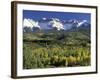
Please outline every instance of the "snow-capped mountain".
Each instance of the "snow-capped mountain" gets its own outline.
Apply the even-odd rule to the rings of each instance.
[[[83,24],[87,23],[87,20],[82,20],[84,21],[79,22],[77,26],[78,27],[82,26]]]
[[[59,31],[60,30],[64,30],[64,26],[60,21],[60,20],[56,18],[52,18],[52,21],[49,22],[49,25],[53,28],[57,29]]]
[[[29,32],[29,30],[32,31],[35,29],[41,29],[41,28],[38,23],[38,21],[35,21],[31,19],[24,19],[23,22],[24,32],[28,31],[26,30],[27,28]]]
[[[66,31],[74,28],[85,27],[86,29],[89,25],[90,27],[90,22],[89,24],[87,20],[85,20],[79,21],[74,19],[72,20],[61,20],[57,18],[45,18],[45,17],[41,19],[37,21],[36,21],[33,19],[26,19],[26,17],[23,21],[23,31],[26,32],[34,31],[39,30],[50,30],[54,29],[58,31],[62,30],[66,30]]]

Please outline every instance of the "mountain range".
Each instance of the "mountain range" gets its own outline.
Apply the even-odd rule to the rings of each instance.
[[[48,18],[43,18],[39,20],[35,21],[37,20],[29,19],[30,18],[26,19],[27,18],[23,19],[23,32],[32,32],[42,30],[40,31],[44,31],[48,30],[46,31],[50,30],[63,31],[70,31],[82,29],[86,30],[90,30],[90,28],[91,24],[86,20],[78,21],[80,20],[71,19],[73,20],[61,20],[57,18],[50,18],[46,19]]]

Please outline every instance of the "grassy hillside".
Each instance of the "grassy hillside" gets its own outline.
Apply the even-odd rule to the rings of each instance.
[[[44,68],[61,67],[67,67],[84,66],[88,66],[92,64],[90,64],[91,60],[90,45],[91,43],[90,38],[90,34],[86,32],[82,31],[78,30],[80,31],[59,31],[53,30],[55,31],[40,31],[29,33],[23,33],[23,60],[24,58],[23,64],[23,68],[25,69],[40,68]]]

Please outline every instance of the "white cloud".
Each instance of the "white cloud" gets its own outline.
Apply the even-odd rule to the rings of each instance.
[[[44,20],[48,19],[44,17],[43,20]]]
[[[30,27],[31,28],[36,27],[40,29],[40,27],[38,23],[38,21],[35,21],[31,19],[27,19],[25,18],[23,22],[23,27]]]

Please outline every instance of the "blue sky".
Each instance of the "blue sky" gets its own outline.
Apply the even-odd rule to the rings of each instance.
[[[45,11],[41,11],[27,10],[23,10],[23,19],[26,18],[28,18],[36,20],[40,20],[40,19],[45,17],[46,18],[59,18],[61,20],[68,20],[72,19],[81,20],[86,20],[90,22],[91,20],[91,14],[89,13],[82,13],[68,12],[57,12]]]

